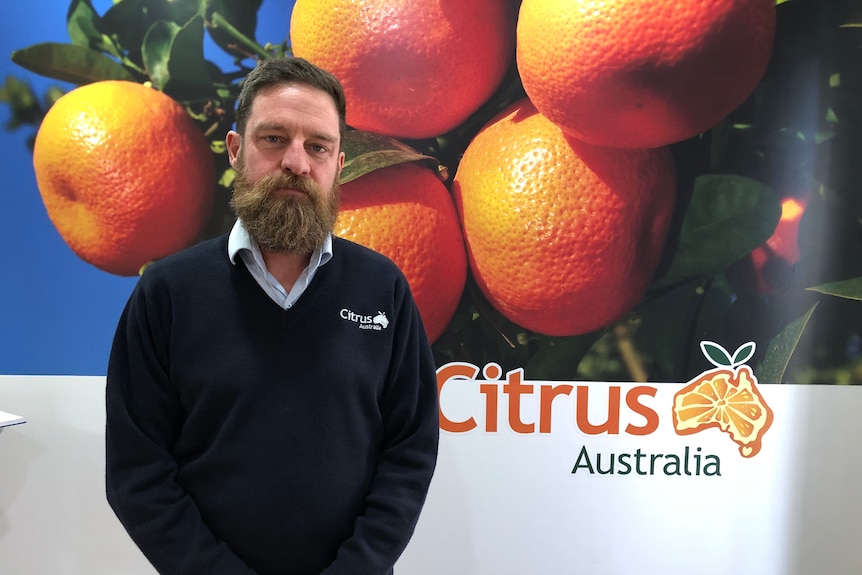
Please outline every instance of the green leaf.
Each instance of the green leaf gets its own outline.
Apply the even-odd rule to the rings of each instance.
[[[723,274],[707,279],[691,280],[678,284],[657,296],[644,299],[635,309],[635,314],[642,319],[635,336],[637,347],[653,360],[649,380],[676,382],[689,380],[694,374],[700,372],[702,351],[699,345],[700,340],[721,341],[724,337],[727,314],[732,302],[731,288]]]
[[[208,24],[211,36],[218,35],[222,37],[222,41],[227,43],[230,52],[247,56],[256,56],[262,59],[270,58],[274,55],[268,51],[255,40],[242,32],[238,29],[223,15],[219,12],[213,12]]]
[[[8,104],[11,112],[10,117],[5,126],[6,130],[10,131],[26,124],[38,124],[42,117],[42,113],[36,95],[29,84],[24,83],[14,76],[8,75],[5,83],[0,89],[0,101]]]
[[[172,79],[178,83],[190,86],[207,86],[206,93],[211,92],[211,81],[206,60],[204,56],[204,20],[202,16],[196,16],[183,25],[175,38],[171,49],[169,66]]]
[[[819,302],[815,302],[806,313],[783,328],[770,342],[764,359],[758,371],[758,376],[761,383],[779,383],[783,381],[788,364],[811,317]]]
[[[705,306],[717,305],[713,298],[706,299],[712,292],[705,291],[700,281],[689,281],[678,285],[657,297],[645,299],[635,308],[635,312],[642,322],[635,335],[637,347],[645,352],[654,362],[653,370],[660,381],[683,381],[685,377],[685,368],[689,354],[693,354],[697,348],[692,339],[692,335],[695,331],[695,325],[699,320]]]
[[[101,19],[103,32],[117,43],[126,54],[129,60],[138,65],[144,66],[142,50],[145,36],[156,22],[169,22],[181,27],[197,15],[202,13],[201,3],[205,0],[122,0],[114,3],[104,14]]]
[[[224,26],[210,26],[208,30],[214,42],[227,53],[239,56],[248,56],[248,51],[242,48],[242,44],[237,41],[236,32],[243,38],[256,43],[255,38],[255,32],[257,28],[257,14],[263,0],[205,0],[205,13],[208,22],[212,21],[214,13],[218,13],[220,17],[218,22],[230,22],[230,29]]]
[[[740,259],[767,240],[773,232],[781,215],[780,201],[770,188],[754,180],[734,175],[704,175],[696,179],[691,200],[685,212],[675,253],[667,273],[651,287],[666,287],[687,278],[714,275]]]
[[[744,344],[737,349],[732,359],[732,365],[737,366],[741,365],[748,361],[754,354],[756,349],[756,345],[753,341],[748,343]]]
[[[76,45],[108,53],[116,58],[120,58],[120,54],[110,37],[104,34],[102,20],[91,4],[91,0],[72,0],[67,13],[67,30],[72,43]]]
[[[828,283],[817,286],[806,288],[811,291],[847,299],[858,300],[862,300],[862,276],[848,280]]]
[[[177,23],[160,21],[153,24],[148,31],[144,39],[142,52],[144,66],[155,87],[163,91],[170,80],[169,62],[172,44],[181,28]]]
[[[135,80],[130,72],[122,65],[101,53],[91,49],[71,44],[49,43],[41,43],[13,52],[11,57],[14,62],[26,69],[41,75],[77,85],[106,80]]]
[[[346,183],[372,171],[405,162],[424,161],[437,170],[439,165],[435,158],[421,154],[412,148],[397,140],[371,132],[351,130],[345,133],[342,143],[342,150],[345,154],[345,160],[341,175],[340,183]]]
[[[589,351],[602,334],[602,330],[582,335],[569,337],[544,338],[540,339],[540,348],[530,359],[525,368],[531,379],[536,380],[559,381],[569,381],[575,379],[580,362]]]
[[[43,95],[43,106],[45,110],[49,109],[66,93],[59,86],[53,85],[47,88]]]
[[[72,0],[67,13],[67,31],[72,42],[76,45],[96,49],[102,40],[102,33],[100,27],[100,17],[95,11],[90,0]]]
[[[208,67],[203,55],[203,41],[204,33],[202,16],[195,16],[183,26],[167,21],[160,21],[153,24],[144,39],[143,50],[143,58],[146,69],[155,86],[180,100],[187,98],[202,97],[212,92],[212,86],[208,71]]]
[[[730,367],[733,363],[730,354],[720,345],[716,343],[707,341],[702,341],[700,344],[701,349],[710,362],[719,367]]]
[[[144,38],[149,28],[155,20],[149,7],[144,6],[143,0],[124,0],[114,4],[101,16],[102,29],[104,33],[116,39],[119,45],[127,54],[128,58],[137,63],[142,64],[141,52]]]
[[[198,15],[202,15],[204,0],[137,0],[134,4],[142,7],[146,16],[150,19],[150,23],[157,21],[170,21],[181,25]],[[120,4],[127,2],[129,0],[122,0]]]

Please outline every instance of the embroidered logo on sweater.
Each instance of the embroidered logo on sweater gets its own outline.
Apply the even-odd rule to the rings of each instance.
[[[359,329],[373,330],[380,331],[387,328],[389,324],[389,320],[384,312],[378,311],[376,315],[368,315],[358,314],[346,308],[340,309],[340,317],[345,320],[353,322],[358,324]]]

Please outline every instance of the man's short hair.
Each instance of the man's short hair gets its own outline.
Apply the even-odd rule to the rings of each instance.
[[[340,133],[343,137],[345,129],[346,101],[342,85],[331,73],[299,57],[287,56],[289,57],[267,59],[260,62],[245,78],[239,95],[236,116],[236,131],[243,135],[254,99],[261,90],[275,85],[304,84],[325,92],[333,98],[339,117]]]

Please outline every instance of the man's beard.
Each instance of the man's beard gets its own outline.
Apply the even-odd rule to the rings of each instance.
[[[255,182],[250,181],[241,157],[237,165],[232,198],[230,204],[237,217],[241,220],[250,237],[254,239],[262,249],[281,253],[294,252],[309,253],[321,245],[328,233],[332,232],[336,221],[340,198],[338,185],[336,180],[327,196],[318,184],[309,178],[286,173],[264,177]],[[288,189],[304,192],[306,197],[295,195],[280,195],[278,191]]]

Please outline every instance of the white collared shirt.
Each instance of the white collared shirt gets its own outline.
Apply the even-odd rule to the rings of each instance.
[[[237,253],[253,277],[269,297],[284,309],[290,309],[307,288],[319,268],[327,263],[332,258],[332,237],[329,233],[322,244],[312,252],[310,262],[288,292],[267,269],[260,249],[257,243],[251,238],[238,218],[230,233],[228,241],[228,255],[232,263],[236,264]]]

